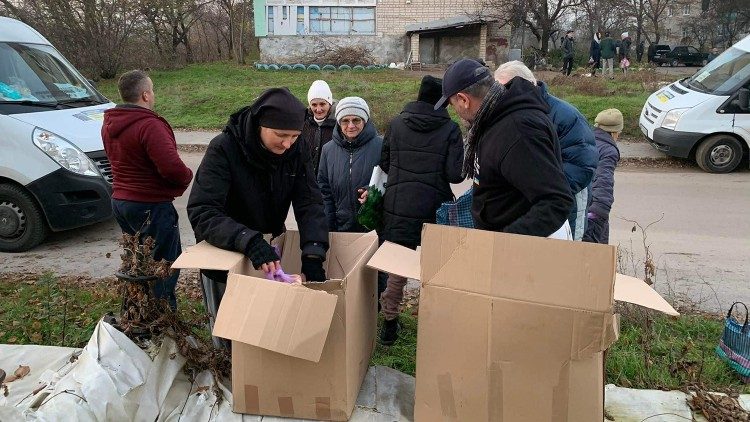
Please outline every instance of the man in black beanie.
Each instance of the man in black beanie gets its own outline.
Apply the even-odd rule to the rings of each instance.
[[[217,247],[244,253],[256,268],[268,272],[274,271],[279,263],[279,257],[262,235],[268,234],[276,238],[285,231],[284,221],[292,205],[299,229],[302,254],[302,272],[307,281],[321,282],[327,280],[323,265],[328,247],[329,234],[322,199],[309,157],[296,141],[304,123],[305,107],[287,88],[273,88],[262,93],[252,105],[243,108],[231,115],[224,131],[212,140],[197,171],[187,206],[188,216],[198,242],[205,240]],[[226,285],[227,272],[204,271],[202,275],[204,295],[212,326]],[[216,337],[215,344],[224,345]]]
[[[388,181],[384,197],[384,225],[382,236],[385,240],[414,249],[420,245],[422,225],[426,223],[435,223],[436,211],[442,203],[453,199],[450,183],[460,183],[463,179],[461,172],[464,154],[462,135],[458,125],[452,121],[445,108],[433,109],[442,94],[442,80],[428,75],[422,79],[417,100],[406,104],[402,112],[392,120],[384,138],[380,167],[388,174]],[[387,286],[380,298],[385,321],[380,340],[383,345],[392,345],[398,337],[398,307],[403,297],[403,290],[407,279],[393,274],[388,276]]]

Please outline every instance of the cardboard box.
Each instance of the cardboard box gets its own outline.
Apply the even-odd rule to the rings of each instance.
[[[216,248],[204,242],[187,249],[175,262],[172,267],[229,270],[227,289],[221,303],[213,331],[214,335],[232,340],[232,368],[233,410],[239,413],[341,421],[347,420],[352,412],[374,348],[376,331],[377,293],[377,273],[364,265],[377,250],[378,240],[376,234],[332,233],[330,250],[326,262],[327,282],[294,286],[266,280],[260,272],[253,269],[249,261],[241,254]],[[287,273],[300,273],[299,233],[289,230],[282,240],[282,266]]]
[[[391,244],[384,244],[368,264],[374,268],[421,280],[416,377],[415,421],[602,421],[604,398],[603,352],[617,339],[618,328],[613,301],[620,299],[673,314],[678,314],[655,291],[640,280],[615,274],[616,247],[506,234],[427,224],[423,230],[421,253]]]

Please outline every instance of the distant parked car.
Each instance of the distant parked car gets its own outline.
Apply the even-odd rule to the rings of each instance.
[[[655,45],[651,45],[649,48],[649,62],[655,62],[662,65],[662,62],[657,60],[657,58],[661,60],[665,54],[671,51],[671,47],[668,45],[659,44]]]
[[[676,46],[675,48],[661,56],[658,61],[655,59],[655,63],[668,64],[673,67],[677,66],[681,64],[688,66],[704,66],[709,62],[708,57],[708,53],[703,53],[694,47],[690,46]]]

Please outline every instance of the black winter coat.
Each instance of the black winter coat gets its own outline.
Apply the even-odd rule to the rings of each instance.
[[[360,207],[357,190],[368,186],[374,167],[379,165],[382,146],[382,137],[378,135],[373,123],[369,120],[363,130],[353,142],[348,142],[337,125],[333,134],[333,141],[324,145],[321,158],[318,175],[318,184],[322,193],[329,230],[337,232],[364,232],[369,231],[357,222],[357,214]]]
[[[573,205],[573,198],[566,178],[563,172],[560,148],[555,129],[548,117],[549,109],[535,85],[517,76],[510,81],[504,93],[490,113],[485,128],[478,133],[479,139],[473,195],[472,212],[476,228],[486,230],[546,237],[558,230],[566,220]]]
[[[313,176],[311,163],[298,141],[282,155],[273,154],[262,146],[253,106],[244,108],[233,114],[223,132],[212,140],[197,171],[187,206],[188,216],[198,242],[205,240],[217,247],[244,253],[251,238],[259,233],[279,235],[285,231],[284,223],[291,204],[298,224],[301,240],[300,245],[304,255],[315,255],[324,257],[328,248],[328,233],[321,194]]]
[[[401,114],[392,120],[383,142],[381,168],[389,174],[384,197],[384,222],[383,239],[415,249],[420,243],[422,226],[426,223],[435,223],[435,213],[441,204],[454,198],[449,184],[462,182],[462,166],[464,154],[462,135],[458,125],[452,121],[446,109],[433,110],[433,105],[425,102],[417,101],[407,104]]]
[[[335,119],[330,116],[320,124],[316,122],[312,112],[308,109],[306,113],[305,120],[301,135],[298,140],[307,151],[312,160],[314,174],[317,175],[318,171],[322,148],[327,143],[331,140],[336,123]]]

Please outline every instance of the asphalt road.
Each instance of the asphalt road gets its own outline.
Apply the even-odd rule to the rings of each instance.
[[[671,168],[663,169],[627,167],[618,170],[616,175],[615,202],[611,217],[611,243],[620,245],[626,267],[641,270],[643,265],[642,231],[632,232],[633,223],[624,220],[638,221],[643,226],[660,219],[647,230],[647,241],[658,267],[656,286],[661,292],[686,296],[706,310],[720,311],[736,300],[750,302],[750,230],[750,172],[745,170],[727,175],[711,175],[694,168],[679,169]],[[116,221],[112,220],[89,227],[51,235],[48,241],[31,251],[18,254],[0,253],[0,272],[17,271],[51,271],[61,274],[86,274],[96,277],[111,275],[118,269],[120,251],[117,242],[120,233]],[[188,246],[195,242],[185,211],[187,195],[176,200],[183,245]],[[183,158],[191,168],[196,169],[202,157],[202,153],[182,153]],[[465,183],[454,187],[454,191],[460,194],[469,186]],[[295,225],[291,212],[286,224],[290,227]]]

